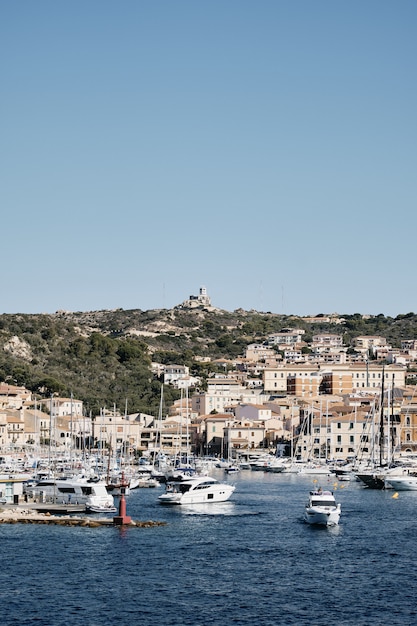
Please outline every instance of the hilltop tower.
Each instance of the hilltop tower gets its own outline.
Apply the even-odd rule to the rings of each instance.
[[[211,301],[209,296],[208,296],[206,287],[202,286],[199,291],[199,295],[190,295],[189,298],[182,303],[181,307],[190,308],[204,307],[206,308],[211,307]]]

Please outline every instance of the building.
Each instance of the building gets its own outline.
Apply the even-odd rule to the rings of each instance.
[[[10,385],[3,381],[0,385],[0,409],[19,409],[26,403],[30,402],[32,396],[31,392],[22,386],[18,386]]]
[[[372,390],[376,393],[381,388],[383,376],[385,386],[401,387],[405,385],[406,367],[399,364],[381,365],[375,361],[343,364],[329,363],[324,366],[309,364],[288,364],[264,370],[264,393],[287,393],[303,397],[309,394],[314,396],[314,385],[318,383],[319,394],[347,394],[359,391]]]
[[[214,411],[218,413],[223,413],[231,410],[231,407],[242,402],[251,402],[262,398],[262,389],[249,389],[241,384],[241,382],[232,378],[218,377],[208,379],[207,384],[207,391],[195,394],[191,397],[192,405],[192,410],[199,415],[203,415],[211,413]]]
[[[174,385],[180,381],[181,379],[185,379],[189,377],[189,367],[184,365],[165,365],[163,373],[163,380],[164,384],[169,384]]]
[[[211,308],[211,301],[208,295],[206,287],[201,287],[197,296],[191,294],[188,299],[183,302],[180,306],[180,308],[197,308],[202,307],[207,308]]]
[[[357,336],[354,341],[354,348],[360,351],[366,351],[373,350],[377,347],[387,346],[386,338],[379,336]]]
[[[305,330],[301,329],[285,328],[280,331],[279,333],[275,333],[268,336],[267,340],[268,346],[294,346],[294,345],[302,342]]]

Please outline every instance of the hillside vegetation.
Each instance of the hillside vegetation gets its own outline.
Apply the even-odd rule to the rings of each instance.
[[[360,314],[339,316],[344,320],[342,324],[329,323],[323,315],[323,322],[308,323],[304,318],[239,310],[231,312],[217,310],[176,308],[171,310],[123,310],[46,314],[0,314],[0,380],[5,380],[12,384],[24,385],[33,392],[48,397],[52,392],[68,398],[72,392],[74,397],[84,401],[86,410],[96,414],[101,407],[124,409],[126,405],[129,413],[135,412],[158,413],[160,382],[151,373],[151,362],[189,365],[192,374],[206,376],[215,369],[212,365],[197,361],[193,357],[207,357],[212,360],[242,356],[248,344],[265,341],[268,335],[289,327],[303,328],[306,332],[304,338],[308,343],[314,334],[331,332],[343,335],[345,345],[350,346],[353,339],[360,335],[382,335],[394,347],[400,347],[402,339],[417,339],[417,314],[410,313],[393,318],[382,316],[365,317]],[[177,391],[168,389],[166,395],[167,404],[178,396]]]

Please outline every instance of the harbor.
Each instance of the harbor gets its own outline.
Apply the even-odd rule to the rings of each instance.
[[[0,524],[3,564],[0,573],[0,583],[7,592],[6,614],[1,623],[11,626],[16,606],[25,626],[37,621],[44,624],[49,606],[59,607],[65,597],[65,610],[54,609],[53,626],[95,625],[99,621],[144,624],[162,622],[170,626],[182,624],[220,626],[226,621],[245,626],[252,623],[326,626],[331,612],[342,626],[363,626],[370,624],[401,626],[414,623],[415,604],[410,585],[417,571],[411,546],[414,542],[416,492],[404,492],[394,499],[392,490],[369,490],[356,481],[340,482],[333,478],[245,471],[232,476],[217,468],[212,475],[235,486],[232,497],[227,502],[169,507],[158,504],[160,490],[134,490],[127,499],[127,513],[134,519],[159,521],[142,532],[129,525],[117,529],[111,524],[89,529],[81,526],[61,526],[54,524]],[[333,491],[342,508],[340,524],[330,527],[313,526],[302,520],[308,491],[320,487]],[[80,585],[68,584],[79,579]]]

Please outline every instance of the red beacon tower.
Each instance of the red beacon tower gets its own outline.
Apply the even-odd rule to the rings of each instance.
[[[124,472],[122,472],[120,487],[120,494],[119,509],[118,516],[113,517],[113,523],[116,525],[126,525],[131,523],[131,517],[126,514],[126,502],[125,498],[126,488],[128,487],[128,483],[125,481]]]

